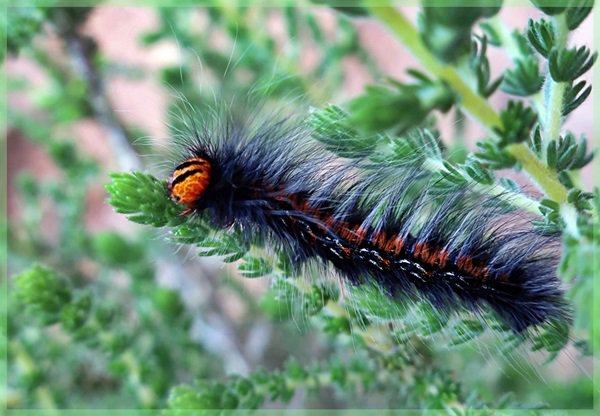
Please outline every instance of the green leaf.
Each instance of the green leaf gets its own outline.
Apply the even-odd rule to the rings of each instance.
[[[293,284],[282,278],[276,278],[267,294],[261,299],[260,303],[261,309],[274,319],[278,320],[291,318],[298,303],[297,300],[302,296],[299,290]]]
[[[405,84],[394,81],[390,82],[390,87],[377,85],[367,86],[364,94],[353,99],[349,104],[351,125],[368,133],[380,133],[385,130],[392,130],[394,134],[399,135],[414,127],[418,127],[433,110],[447,111],[452,105],[454,101],[453,93],[444,83],[425,80],[419,78],[415,84]]]
[[[509,178],[505,177],[499,179],[499,181],[502,186],[506,189],[512,192],[517,193],[521,193],[521,189],[519,185],[513,180]]]
[[[475,181],[482,184],[487,185],[492,185],[495,180],[494,174],[489,170],[484,168],[476,158],[473,156],[467,159],[467,162],[464,167],[465,172]]]
[[[299,381],[301,382],[307,379],[309,375],[308,371],[294,358],[292,356],[285,364],[284,371],[287,378],[298,382]]]
[[[215,391],[209,392],[207,386],[200,384],[197,389],[191,387],[186,385],[178,386],[171,389],[168,401],[170,407],[178,410],[193,409],[220,409],[220,395]]]
[[[485,97],[491,96],[502,82],[502,76],[499,77],[490,84],[490,71],[489,62],[486,55],[487,47],[487,37],[480,38],[479,47],[477,42],[473,41],[470,62],[471,69],[475,72],[477,80],[477,87],[479,94]]]
[[[423,4],[422,14],[419,24],[419,30],[426,46],[441,60],[448,63],[455,62],[460,58],[469,54],[471,43],[471,34],[473,25],[481,18],[493,16],[499,11],[501,1],[489,1],[484,4],[488,7],[470,7],[469,1],[453,2],[450,7],[445,3],[441,3],[437,0],[425,0]]]
[[[443,163],[446,172],[442,172],[444,179],[456,185],[463,185],[467,184],[467,180],[461,172],[449,162],[444,160]]]
[[[556,15],[562,13],[567,8],[564,6],[565,0],[530,0],[533,4],[547,15]]]
[[[570,83],[569,84],[564,94],[563,100],[562,113],[563,116],[567,116],[569,114],[583,103],[591,93],[592,87],[591,85],[584,89],[586,82],[582,80],[576,84]]]
[[[571,164],[569,168],[572,170],[581,169],[586,165],[591,162],[595,155],[596,150],[592,150],[588,155],[587,150],[587,140],[585,136],[582,136],[581,141],[578,146],[576,152],[574,156]]]
[[[532,344],[532,351],[538,351],[543,349],[551,353],[558,353],[569,341],[569,337],[570,331],[568,322],[558,321],[553,321],[544,326],[544,331],[534,338]],[[555,357],[555,355],[551,355],[549,361]]]
[[[248,278],[255,278],[270,274],[272,270],[272,266],[268,261],[264,259],[246,255],[243,259],[245,260],[238,268],[240,271],[242,276]]]
[[[480,27],[488,40],[488,43],[492,45],[497,47],[501,46],[501,38],[492,24],[488,23],[490,22],[485,22],[480,23]]]
[[[573,161],[577,148],[577,144],[573,135],[569,132],[563,137],[559,137],[557,152],[557,156],[558,158],[556,166],[557,171],[561,171],[566,169],[570,166]]]
[[[554,81],[559,82],[569,82],[573,81],[581,76],[591,68],[597,57],[597,52],[592,53],[585,45],[578,48],[553,49],[549,56],[549,71]]]
[[[516,29],[510,34],[517,48],[520,55],[525,56],[532,55],[534,51],[531,46],[527,39],[526,34],[520,32],[520,31]]]
[[[422,163],[425,158],[428,157],[439,161],[443,160],[442,151],[442,144],[439,139],[434,136],[432,132],[426,129],[414,129],[409,132],[405,136],[389,139],[389,144],[392,155],[386,154],[378,158],[373,156],[371,159],[382,164],[388,165],[393,163],[401,166],[406,165],[411,165],[416,166]]]
[[[401,94],[398,92],[382,86],[368,86],[365,90],[365,94],[353,99],[350,103],[349,107],[351,114],[352,124],[368,132],[375,132],[385,130],[397,125],[402,120],[399,130],[403,131],[419,123],[425,118],[426,110],[422,108],[416,94]]]
[[[89,292],[85,292],[76,299],[64,306],[61,311],[60,322],[63,327],[69,331],[74,332],[81,328],[88,318],[90,314],[92,302],[92,297]]]
[[[459,324],[455,325],[452,329],[454,333],[451,338],[449,344],[451,346],[457,346],[465,343],[481,335],[485,330],[485,328],[481,322],[476,320],[462,320]]]
[[[477,146],[480,150],[474,153],[474,155],[482,164],[484,166],[494,170],[509,168],[515,165],[517,161],[514,157],[494,143],[490,141],[483,141],[481,142],[477,142]]]
[[[440,331],[447,325],[448,321],[447,317],[444,316],[436,309],[430,304],[424,301],[420,306],[419,311],[420,315],[423,319],[419,323],[419,330],[423,336],[427,336],[432,335]]]
[[[550,140],[548,143],[547,147],[547,151],[546,158],[548,167],[552,169],[556,170],[557,166],[557,144],[555,140]]]
[[[157,179],[153,176],[144,174],[138,171],[130,173],[111,173],[112,182],[105,187],[111,196],[108,201],[115,209],[119,213],[127,214],[129,220],[138,223],[152,225],[156,227],[171,226],[181,224],[187,220],[180,215],[183,209],[169,198],[166,183]]]
[[[532,47],[545,58],[547,58],[555,44],[554,31],[551,23],[542,18],[538,21],[534,21],[533,19],[529,19],[526,33],[527,39]]]
[[[409,308],[406,302],[396,301],[386,294],[382,292],[382,289],[372,285],[365,284],[360,286],[351,288],[352,295],[348,300],[348,307],[359,311],[367,316],[370,320],[384,320],[401,318],[405,316]]]
[[[126,240],[118,233],[105,231],[107,232],[100,232],[94,235],[91,243],[95,258],[106,265],[117,267],[123,266],[129,263],[141,260],[143,256],[143,248],[130,243]]]
[[[199,245],[209,237],[211,230],[207,225],[199,221],[195,221],[191,222],[185,223],[174,228],[171,235],[170,240],[177,244],[192,244]]]
[[[500,116],[502,128],[494,128],[494,130],[500,137],[499,146],[502,147],[511,144],[523,142],[529,139],[531,130],[537,119],[537,115],[531,108],[526,106],[522,102],[510,100],[508,104],[507,108],[501,112]]]
[[[565,186],[565,188],[570,189],[574,187],[575,186],[572,179],[566,170],[558,173],[558,178],[559,182]]]
[[[499,352],[503,355],[509,355],[525,342],[527,337],[512,333],[510,333],[507,337],[502,340],[500,350]]]
[[[571,189],[568,194],[568,199],[567,197],[568,202],[574,205],[577,209],[582,210],[591,210],[593,205],[589,202],[594,198],[594,194],[590,192],[584,192],[578,189]]]
[[[326,333],[335,335],[343,333],[350,334],[352,331],[352,325],[349,319],[343,316],[333,316],[325,315],[320,318],[324,321],[323,327],[323,331]]]
[[[310,115],[309,123],[313,128],[312,137],[324,144],[328,149],[341,157],[354,158],[364,157],[372,153],[378,141],[377,135],[359,135],[356,130],[352,128],[348,120],[348,114],[338,107],[334,105],[329,105],[322,110],[313,110]]]
[[[54,271],[42,265],[37,264],[14,277],[16,285],[16,297],[27,307],[37,312],[45,324],[52,324],[58,322],[62,309],[71,302],[72,296],[72,291],[68,283],[57,275]]]
[[[433,159],[439,160],[443,160],[443,143],[439,136],[434,135],[433,131],[426,129],[419,129],[409,132],[408,136],[408,140],[412,141],[425,155]]]
[[[558,202],[548,199],[545,198],[540,201],[539,209],[543,214],[554,213],[559,213],[560,209],[560,205]]]
[[[575,1],[571,1],[567,10],[565,18],[566,18],[567,26],[570,31],[575,30],[586,18],[592,10],[594,0],[577,0]],[[573,3],[579,3],[576,5]]]
[[[214,238],[209,238],[197,244],[201,250],[199,251],[198,255],[203,257],[216,256],[224,256],[223,261],[227,263],[232,263],[242,258],[248,250],[248,247],[240,242],[234,235],[222,234]]]
[[[528,145],[531,150],[536,154],[538,158],[542,158],[542,144],[541,129],[538,123],[534,132],[530,137],[528,141]]]
[[[501,90],[509,94],[520,96],[529,96],[538,92],[542,87],[544,81],[543,77],[539,74],[538,62],[536,58],[530,55],[516,60],[515,63],[516,67],[505,72],[504,79],[501,85]]]
[[[6,43],[8,52],[12,54],[17,54],[21,48],[30,47],[32,38],[41,31],[46,15],[46,9],[43,7],[12,7],[7,9],[6,19],[8,24],[5,26],[6,34]]]
[[[321,45],[324,41],[324,35],[322,30],[313,14],[308,14],[303,16],[310,31],[312,37],[316,44]]]
[[[286,22],[288,35],[290,39],[294,39],[298,37],[298,10],[293,7],[287,7],[283,9]]]
[[[578,145],[574,135],[570,131],[564,136],[559,137],[558,141],[553,140],[548,143],[547,150],[547,162],[549,167],[556,170],[558,172],[569,169],[579,169],[593,159],[593,152],[589,154],[586,154],[587,148],[587,142],[584,136]]]

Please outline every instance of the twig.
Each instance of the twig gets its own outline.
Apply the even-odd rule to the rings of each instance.
[[[75,21],[65,9],[56,9],[55,19],[57,23],[57,30],[65,41],[67,51],[72,61],[74,69],[88,83],[89,101],[98,120],[107,133],[108,141],[122,169],[127,170],[139,169],[141,165],[138,155],[132,148],[124,127],[113,111],[107,97],[102,77],[96,67],[93,58],[95,44],[93,40],[80,34],[77,27],[80,22]]]
[[[488,129],[493,132],[493,128],[501,126],[500,117],[484,98],[475,92],[469,85],[465,83],[455,69],[438,61],[424,45],[418,32],[406,17],[400,13],[388,2],[367,0],[367,6],[372,14],[389,27],[398,37],[406,48],[432,73],[449,84],[460,99],[460,105],[464,111]],[[545,164],[539,161],[526,145],[521,143],[506,147],[507,151],[520,162],[523,168],[550,198],[560,203],[566,202],[567,196],[567,191]]]

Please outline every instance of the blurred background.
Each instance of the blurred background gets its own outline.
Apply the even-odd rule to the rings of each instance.
[[[241,396],[233,375],[247,376],[270,392],[280,383],[287,387],[275,400],[257,400],[259,407],[322,408],[442,407],[460,402],[475,406],[545,405],[557,408],[591,407],[591,361],[570,347],[549,365],[542,365],[545,356],[530,353],[504,360],[494,348],[495,337],[452,348],[412,345],[407,351],[383,359],[364,346],[355,333],[330,328],[336,322],[298,312],[278,297],[270,278],[240,278],[235,265],[225,264],[217,257],[199,258],[193,250],[168,243],[168,232],[134,224],[108,206],[105,188],[111,171],[143,170],[164,179],[165,171],[159,169],[169,147],[179,93],[193,103],[209,102],[214,95],[243,96],[262,84],[269,85],[269,99],[285,103],[297,97],[315,107],[343,103],[360,94],[366,86],[388,77],[405,81],[407,68],[419,65],[381,24],[369,18],[354,18],[331,8],[315,6],[280,8],[257,7],[241,8],[226,5],[217,7],[170,8],[118,7],[72,8],[9,8],[8,20],[18,28],[15,43],[4,60],[8,76],[8,276],[13,276],[40,262],[67,281],[72,293],[65,295],[74,306],[71,329],[62,318],[44,322],[9,298],[8,385],[3,398],[10,408],[132,408],[173,406],[173,387],[194,384],[205,393],[220,382]],[[456,140],[471,151],[485,130],[453,111],[435,114],[443,141]],[[541,12],[532,7],[505,7],[496,18],[510,29],[524,28],[529,18],[540,18]],[[567,121],[567,127],[592,137],[593,101],[590,97]],[[488,54],[493,78],[510,64],[502,50],[491,47]],[[590,18],[573,34],[573,43],[591,45],[593,29]],[[319,373],[322,384],[292,383],[294,371]],[[505,105],[507,95],[498,93],[489,98],[494,106]],[[420,8],[410,7],[402,9],[414,22]],[[591,165],[583,171],[583,181],[591,188]],[[82,331],[76,317],[82,311],[89,315]],[[271,381],[260,384],[259,370]]]

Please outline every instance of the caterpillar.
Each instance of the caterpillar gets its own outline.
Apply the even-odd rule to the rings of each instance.
[[[169,197],[185,207],[183,215],[203,217],[214,226],[226,230],[234,229],[247,241],[265,241],[275,249],[289,253],[292,264],[299,269],[310,261],[332,269],[351,285],[375,283],[389,296],[402,301],[427,300],[438,310],[448,312],[466,309],[478,314],[490,310],[516,333],[555,320],[570,320],[570,312],[556,271],[560,248],[559,237],[537,233],[520,210],[509,211],[496,198],[476,193],[466,185],[444,196],[430,192],[435,177],[418,162],[397,166],[371,163],[368,157],[342,158],[315,137],[310,126],[294,117],[270,113],[267,121],[255,116],[243,117],[231,109],[202,116],[192,115],[176,139],[177,156],[167,181]]]

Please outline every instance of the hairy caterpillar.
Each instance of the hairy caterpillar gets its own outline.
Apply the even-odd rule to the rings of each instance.
[[[506,214],[506,207],[494,198],[475,193],[467,185],[449,195],[437,195],[430,191],[433,177],[418,161],[399,166],[371,163],[367,157],[347,159],[338,156],[312,137],[310,127],[289,117],[270,114],[269,122],[258,122],[256,117],[239,117],[235,111],[225,111],[202,117],[193,114],[186,122],[188,131],[181,133],[177,144],[178,156],[167,182],[169,197],[186,207],[184,214],[202,216],[215,226],[225,229],[235,228],[247,242],[260,240],[289,253],[293,264],[299,268],[308,261],[316,261],[324,266],[331,265],[345,280],[354,285],[376,282],[389,296],[406,300],[422,299],[449,313],[464,307],[476,313],[490,308],[502,321],[516,332],[551,320],[570,320],[570,315],[556,271],[559,249],[559,238],[536,233],[518,210]]]

